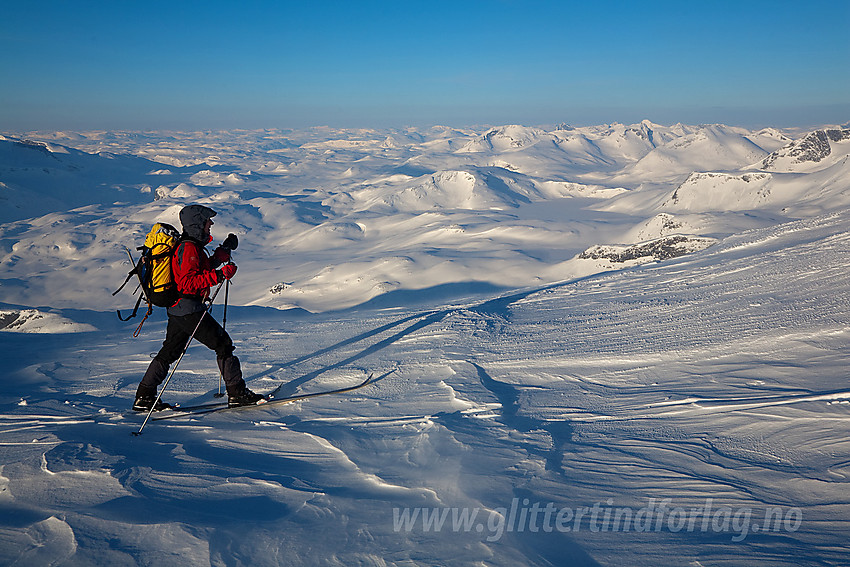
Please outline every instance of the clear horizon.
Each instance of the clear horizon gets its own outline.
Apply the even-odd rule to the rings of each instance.
[[[591,6],[569,2],[495,0],[458,2],[250,2],[237,6],[222,2],[145,3],[68,3],[53,1],[7,5],[0,29],[0,131],[61,130],[191,130],[239,128],[372,127],[570,123],[578,126],[648,119],[657,123],[719,123],[749,127],[799,127],[846,123],[850,118],[850,37],[850,2],[831,0],[812,1],[804,7],[788,1],[715,2],[708,4],[596,2]]]

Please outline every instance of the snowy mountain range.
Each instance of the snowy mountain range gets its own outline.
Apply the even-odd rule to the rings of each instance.
[[[419,565],[839,565],[847,558],[850,462],[846,346],[850,336],[850,292],[845,270],[850,254],[850,128],[836,125],[807,132],[645,122],[629,125],[461,128],[257,130],[186,132],[24,132],[0,135],[0,333],[7,387],[0,392],[0,564]],[[349,386],[373,373],[375,382],[353,393],[236,412],[165,416],[136,438],[140,417],[128,411],[138,381],[165,334],[164,310],[156,309],[138,340],[114,315],[135,303],[131,287],[112,297],[130,268],[128,258],[155,221],[179,225],[178,212],[192,202],[216,209],[214,240],[236,232],[240,242],[227,316],[249,387],[283,395]],[[164,397],[185,406],[212,402],[218,379],[213,355],[193,346]]]
[[[0,172],[3,230],[4,302],[28,306],[43,305],[38,298],[50,295],[53,306],[99,308],[103,294],[119,280],[125,258],[120,246],[135,247],[145,226],[158,219],[178,224],[176,213],[185,202],[206,202],[229,219],[247,247],[240,261],[253,277],[240,288],[241,303],[322,311],[356,305],[388,292],[470,282],[514,288],[586,274],[591,268],[577,256],[593,245],[631,245],[669,235],[649,232],[645,225],[660,213],[674,216],[689,236],[719,237],[740,230],[842,208],[847,204],[848,130],[830,129],[810,133],[795,141],[773,128],[754,132],[720,125],[663,127],[646,121],[638,124],[548,130],[518,126],[495,127],[481,133],[443,128],[397,131],[209,132],[192,134],[58,133],[0,139]],[[86,290],[77,289],[72,264],[85,272]],[[46,274],[35,283],[30,275]],[[27,287],[14,284],[27,278]]]

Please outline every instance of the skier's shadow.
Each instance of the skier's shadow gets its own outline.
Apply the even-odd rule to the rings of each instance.
[[[376,336],[393,328],[415,320],[416,322],[400,331],[344,359],[296,378],[278,387],[273,393],[277,396],[294,394],[299,387],[327,372],[353,363],[386,348],[399,340],[462,309],[453,307],[439,310],[420,312],[381,326],[285,363],[273,367],[251,376],[248,380],[260,378],[293,366]],[[521,290],[485,301],[465,309],[481,314],[498,315],[506,315],[511,305],[535,293],[554,289],[607,273],[603,273]]]
[[[249,378],[249,380],[268,375],[277,370],[281,370],[359,342],[373,337],[391,329],[417,319],[415,323],[378,342],[373,344],[350,356],[301,376],[281,385],[275,392],[275,396],[288,396],[293,394],[304,384],[329,371],[352,364],[366,357],[382,350],[420,329],[426,327],[443,319],[454,311],[451,309],[441,310],[415,314],[387,324],[360,334],[273,368],[269,369]]]

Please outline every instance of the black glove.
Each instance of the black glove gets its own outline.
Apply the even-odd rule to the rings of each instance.
[[[230,233],[224,241],[221,246],[230,250],[236,250],[238,247],[238,238],[234,233]]]

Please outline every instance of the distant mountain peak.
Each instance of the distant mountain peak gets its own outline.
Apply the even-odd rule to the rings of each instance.
[[[818,163],[829,157],[833,152],[833,144],[850,140],[850,129],[827,129],[813,131],[801,139],[792,142],[767,156],[761,163],[761,169],[776,169],[781,163],[787,167],[799,164],[807,164]]]
[[[514,149],[526,148],[536,144],[543,136],[553,137],[542,129],[517,125],[507,125],[492,128],[476,139],[470,141],[457,152],[464,153],[487,151],[508,151]]]

